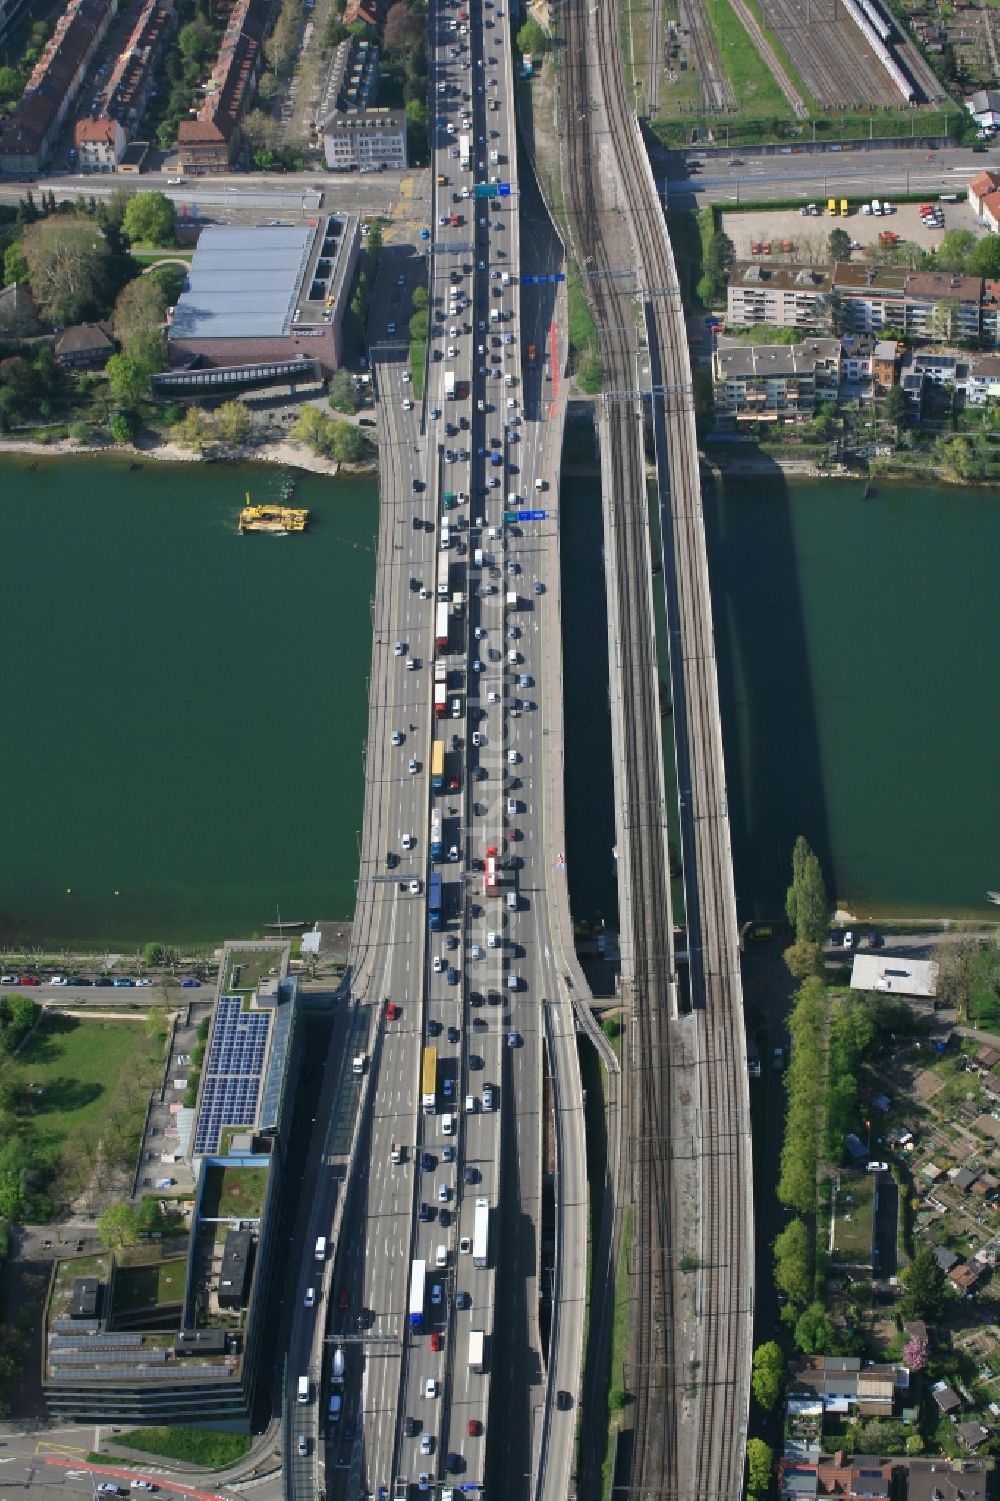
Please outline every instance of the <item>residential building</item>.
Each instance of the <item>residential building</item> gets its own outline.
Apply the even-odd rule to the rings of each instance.
[[[861,385],[869,385],[872,378],[872,363],[877,340],[870,333],[857,335],[845,335],[841,342],[841,380],[842,384]]]
[[[968,200],[973,211],[977,216],[981,216],[981,207],[984,200],[1000,189],[1000,173],[993,171],[982,171],[975,174],[968,183]]]
[[[180,122],[177,136],[178,164],[181,170],[194,176],[223,174],[240,155],[242,121],[252,99],[263,60],[263,43],[270,22],[273,0],[238,0],[227,25],[203,104],[195,118]]]
[[[122,123],[128,137],[133,135],[144,113],[149,100],[161,55],[175,25],[174,0],[146,0],[131,32],[111,71],[107,86],[108,112]]]
[[[267,368],[313,361],[321,378],[329,377],[340,365],[342,324],[360,244],[359,219],[349,215],[323,215],[309,224],[272,226],[209,226],[202,232],[167,335],[171,364],[190,374],[190,387],[259,384]],[[155,388],[177,390],[177,371],[164,378],[154,376]],[[288,382],[290,376],[274,369],[274,376]],[[212,381],[197,378],[207,371],[213,372]]]
[[[360,22],[376,30],[380,28],[384,20],[385,8],[382,0],[347,0],[343,17],[344,24],[348,26],[356,22]]]
[[[875,1458],[867,1456],[849,1456],[837,1451],[834,1455],[826,1455],[811,1463],[783,1459],[779,1461],[779,1495],[783,1501],[816,1501],[825,1497],[838,1497],[842,1501],[887,1501],[892,1493],[893,1466],[889,1461],[881,1463]]]
[[[764,325],[823,330],[831,324],[828,300],[832,285],[832,267],[767,264],[756,261],[737,261],[730,271],[727,293],[727,327]]]
[[[909,337],[930,342],[945,342],[955,339],[976,342],[980,335],[980,310],[983,287],[982,279],[943,272],[911,272],[905,278],[905,332]]]
[[[853,1408],[859,1415],[867,1417],[887,1417],[892,1415],[897,1393],[909,1390],[909,1370],[905,1365],[863,1364],[860,1357],[809,1356],[789,1366],[788,1392],[790,1397],[810,1393],[820,1398],[826,1410],[846,1411]]]
[[[905,294],[906,272],[903,268],[864,265],[860,263],[840,262],[833,269],[833,291],[838,294],[846,332],[880,334],[884,330],[903,332],[905,327]]]
[[[76,169],[81,172],[114,173],[126,149],[126,134],[119,120],[106,116],[96,118],[85,117],[77,121],[74,127],[74,145],[77,155]]]
[[[989,1475],[984,1465],[979,1461],[938,1459],[925,1460],[913,1458],[908,1461],[906,1468],[906,1501],[986,1501],[989,1493]]]
[[[981,219],[994,234],[1000,232],[1000,191],[995,191],[986,195],[981,201],[979,210]]]
[[[28,337],[40,332],[37,308],[28,284],[14,282],[0,289],[0,334],[18,337]]]
[[[323,102],[317,118],[317,131],[322,135],[328,121],[335,112],[362,111],[374,105],[379,81],[379,51],[374,42],[349,36],[336,48],[323,92]]]
[[[931,1388],[931,1395],[940,1412],[946,1415],[961,1407],[961,1399],[951,1386],[942,1380],[935,1383]]]
[[[900,957],[882,953],[860,952],[854,954],[851,979],[851,989],[868,992],[881,992],[921,999],[932,999],[936,993],[938,973],[937,962]]]
[[[989,402],[1000,402],[1000,356],[988,354],[974,356],[970,359],[965,394],[966,402],[971,405],[984,405]]]
[[[56,361],[60,367],[73,370],[102,368],[114,351],[114,341],[111,326],[108,322],[96,322],[70,326],[60,331],[55,340],[54,350]]]
[[[334,112],[323,124],[324,151],[328,168],[335,171],[367,171],[391,168],[404,169],[407,162],[407,128],[405,111],[382,108],[374,108],[348,113]]]
[[[1000,91],[988,89],[976,91],[967,102],[967,108],[980,129],[995,130],[1000,124]]]
[[[29,77],[22,97],[0,135],[0,171],[14,174],[38,172],[47,161],[61,127],[73,105],[88,66],[118,8],[118,0],[71,0]]]
[[[900,348],[896,340],[878,340],[875,345],[872,360],[872,379],[876,392],[883,392],[897,383]]]
[[[722,419],[774,421],[810,417],[823,400],[836,400],[839,388],[841,344],[837,338],[809,338],[796,345],[722,345],[713,354],[713,381],[716,416]]]

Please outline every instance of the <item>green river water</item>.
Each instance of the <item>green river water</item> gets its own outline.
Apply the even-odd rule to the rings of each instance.
[[[233,524],[245,490],[274,499],[278,473],[227,466],[12,460],[0,472],[6,591],[3,636],[5,730],[0,740],[0,943],[206,942],[259,930],[264,921],[348,917],[353,905],[362,786],[377,499],[375,481],[298,476],[295,498],[314,512],[306,538],[237,537]],[[885,486],[866,502],[857,484],[734,480],[706,501],[740,916],[779,915],[793,838],[803,831],[820,853],[839,899],[856,912],[990,914],[982,895],[1000,884],[1000,800],[994,747],[1000,713],[989,667],[997,634],[995,560],[1000,554],[1000,497],[982,492]],[[562,493],[569,866],[574,913],[614,925],[615,909],[606,646],[599,490],[595,479],[568,478]]]

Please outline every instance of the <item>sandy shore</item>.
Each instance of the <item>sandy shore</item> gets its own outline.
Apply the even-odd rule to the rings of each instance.
[[[204,452],[198,453],[170,441],[151,438],[136,444],[80,445],[68,439],[48,444],[6,439],[0,440],[0,455],[7,453],[41,458],[91,456],[108,457],[122,455],[134,460],[152,460],[170,462],[233,462],[266,463],[331,476],[337,475],[341,467],[338,461],[314,454],[304,445],[288,440],[252,446],[234,447],[211,443]]]

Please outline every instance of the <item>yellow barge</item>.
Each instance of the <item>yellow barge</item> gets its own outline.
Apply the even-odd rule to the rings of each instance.
[[[246,504],[239,514],[238,532],[262,532],[274,535],[285,535],[305,530],[310,514],[308,509],[290,507],[280,504],[268,503],[252,505],[249,492],[246,497]]]

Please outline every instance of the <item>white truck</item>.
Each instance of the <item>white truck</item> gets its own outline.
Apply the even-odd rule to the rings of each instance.
[[[445,373],[445,398],[452,399],[455,395],[455,374],[453,370],[447,370]]]
[[[469,1342],[468,1365],[470,1370],[481,1374],[484,1369],[485,1353],[484,1349],[485,1343],[485,1335],[483,1330],[471,1330],[469,1334]]]

